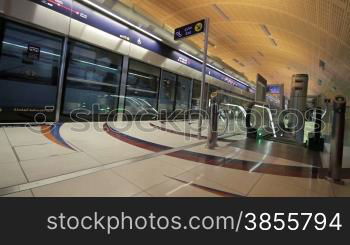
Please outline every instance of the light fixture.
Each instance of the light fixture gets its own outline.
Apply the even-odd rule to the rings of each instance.
[[[181,49],[179,49],[179,51],[188,56],[200,62],[204,62],[202,60],[196,57]]]
[[[228,39],[233,43],[237,43],[237,40],[230,36],[227,36]]]
[[[146,76],[140,74],[132,73],[134,72],[129,72],[129,74],[135,76],[143,78],[150,80],[154,78]]]
[[[208,43],[211,47],[216,48],[216,44],[215,44],[209,40]]]
[[[278,46],[278,45],[275,39],[271,38],[270,39],[271,41],[274,46]]]
[[[2,43],[6,45],[7,45],[20,48],[23,49],[27,49],[28,47],[21,45],[16,44],[4,41]],[[50,52],[45,51],[41,50],[40,49],[40,53],[41,53],[54,56],[59,57],[62,55],[52,53]]]
[[[253,61],[260,66],[261,65],[259,61],[254,57],[252,57]]]
[[[264,33],[268,36],[272,36],[272,35],[270,31],[267,26],[263,24],[262,26],[261,24],[261,28]]]
[[[162,42],[163,41],[162,39],[147,31],[139,27],[127,20],[119,16],[118,16],[110,11],[94,3],[89,0],[79,0],[82,2],[98,10],[123,23],[153,38],[157,40]]]
[[[272,114],[270,108],[268,108],[268,107],[255,104],[254,106],[259,107],[257,108],[262,108],[267,110],[271,124],[272,130],[273,130],[273,134],[275,138],[277,137],[275,129],[275,126],[273,120]]]
[[[326,65],[325,61],[324,61],[320,59],[319,62],[319,66],[324,72]]]
[[[74,61],[90,65],[106,69],[114,71],[118,71],[118,69],[113,68],[97,64],[81,60],[75,59],[72,60]]]
[[[264,57],[264,54],[260,51],[258,51],[258,54],[263,57]]]
[[[217,4],[214,4],[212,5],[213,7],[219,15],[223,17],[225,20],[230,21],[230,19],[225,13]]]

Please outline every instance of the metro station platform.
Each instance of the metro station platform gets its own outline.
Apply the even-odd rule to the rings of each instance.
[[[69,123],[31,127],[0,127],[0,195],[8,197],[78,197],[82,196],[115,197],[281,197],[285,196],[298,197],[333,197],[350,196],[350,160],[349,150],[344,150],[343,175],[346,184],[342,186],[333,184],[325,179],[328,167],[328,152],[318,153],[309,151],[302,147],[268,141],[259,141],[248,139],[242,134],[228,135],[218,140],[218,147],[213,151],[206,147],[205,131],[199,140],[193,123],[181,121],[172,122],[152,121],[138,122],[86,123]]]

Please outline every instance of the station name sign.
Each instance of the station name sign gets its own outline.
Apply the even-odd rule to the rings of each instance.
[[[197,34],[204,32],[205,28],[205,19],[199,21],[180,27],[175,29],[174,38],[174,40],[178,40],[181,39]]]

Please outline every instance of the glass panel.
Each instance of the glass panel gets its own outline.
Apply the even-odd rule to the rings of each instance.
[[[191,106],[192,104],[192,110],[199,110],[200,102],[201,86],[201,81],[195,80],[194,79],[193,84],[192,97],[192,101]]]
[[[217,92],[215,91],[222,90],[220,88],[214,85],[209,85],[209,98],[212,92]]]
[[[345,113],[346,117],[345,128],[344,140],[344,144],[346,147],[350,147],[350,107],[347,107],[346,110],[346,115]],[[347,150],[348,156],[349,154]]]
[[[218,100],[220,105],[219,108],[219,127],[219,132],[227,134],[241,134],[237,139],[241,139],[246,133],[246,110],[249,104],[250,103],[237,97],[231,96],[231,94],[228,90],[226,95],[219,95]],[[235,136],[231,139],[236,139]]]
[[[180,76],[178,78],[177,88],[176,101],[176,110],[188,110],[189,108],[189,104],[192,86],[192,80],[188,78]]]
[[[54,121],[54,113],[56,105],[57,89],[61,56],[62,42],[61,38],[36,30],[10,22],[6,22],[4,26],[4,35],[0,57],[0,121],[4,121],[8,122],[13,121],[33,121],[36,114],[41,113],[46,115],[46,120],[50,121]],[[41,117],[36,120],[44,120],[45,117]]]
[[[176,78],[177,78],[176,74],[171,73],[166,71],[163,71],[162,78],[162,80],[160,84],[159,101],[159,111],[164,111],[164,110],[169,113],[173,112],[174,108],[175,97],[176,87]]]
[[[129,114],[134,115],[138,114],[141,110],[149,113],[157,113],[156,109],[157,107],[157,101],[158,85],[160,74],[160,69],[156,67],[134,60],[130,60],[128,75],[127,84],[127,92],[126,90],[127,98],[125,101],[125,108]]]
[[[348,107],[346,108],[345,119],[345,126],[344,139],[343,158],[343,168],[349,168],[350,162],[350,107]]]
[[[69,45],[69,60],[66,81],[66,87],[63,113],[67,115],[71,113],[75,114],[83,111],[95,114],[105,115],[115,111],[117,108],[119,97],[119,88],[121,76],[122,64],[122,56],[114,53],[85,44],[79,42],[71,41]]]

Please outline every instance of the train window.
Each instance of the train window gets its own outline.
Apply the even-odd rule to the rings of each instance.
[[[143,105],[146,105],[140,108],[140,112],[148,112],[152,113],[156,112],[157,104],[158,86],[160,74],[160,69],[151,65],[147,64],[131,59],[129,63],[129,68],[128,72],[126,93],[127,97],[133,98],[142,101]],[[130,114],[132,111],[126,103],[125,108]]]
[[[170,72],[164,71],[163,71],[162,75],[162,79],[160,84],[159,101],[159,111],[165,111],[168,113],[170,113],[174,111],[174,106],[176,89],[176,85],[177,75]]]
[[[50,121],[54,121],[57,93],[57,88],[61,58],[63,39],[59,37],[37,30],[8,21],[4,23],[3,33],[1,41],[0,66],[0,121],[5,122],[26,122],[41,121],[45,120]]]
[[[122,67],[122,56],[93,46],[74,41],[70,41],[69,46],[69,56],[66,80],[64,105],[63,110],[63,114],[68,115],[68,114],[73,115],[82,112],[92,115],[106,115],[111,113],[115,114],[118,105],[119,97],[119,91]]]
[[[179,76],[178,79],[176,97],[176,110],[188,110],[189,108],[190,97],[191,93],[192,85],[192,81],[190,78]]]

